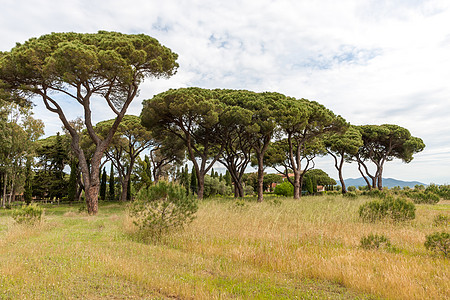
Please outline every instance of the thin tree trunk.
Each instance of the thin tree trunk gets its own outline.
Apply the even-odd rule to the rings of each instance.
[[[8,205],[11,206],[12,198],[15,192],[14,190],[15,186],[15,176],[12,176],[11,181],[10,194],[8,200]]]
[[[342,194],[348,193],[347,192],[345,182],[343,176],[343,171],[342,173],[344,158],[342,153],[338,168],[338,173],[339,179],[341,183],[342,189]],[[335,158],[336,162],[336,166],[337,164],[337,158]]]
[[[3,192],[2,203],[2,207],[5,208],[6,204],[6,197],[7,187],[7,183],[8,177],[6,171],[4,175],[3,188]]]
[[[263,157],[262,155],[258,155],[257,160],[258,158],[258,169],[257,173],[258,177],[258,189],[257,194],[258,192],[257,201],[258,202],[262,202],[263,200],[263,186],[264,174]]]

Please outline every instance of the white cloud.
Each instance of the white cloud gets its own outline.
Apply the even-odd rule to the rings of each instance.
[[[450,148],[450,123],[448,117],[450,110],[450,55],[450,7],[446,0],[380,0],[360,1],[354,0],[296,1],[292,0],[230,1],[144,1],[127,1],[115,0],[106,2],[97,0],[59,1],[46,0],[24,1],[3,1],[0,16],[0,50],[7,51],[17,42],[22,42],[31,37],[51,32],[67,31],[92,32],[99,30],[112,30],[127,33],[147,33],[179,54],[180,69],[176,75],[167,80],[147,80],[142,86],[139,98],[130,106],[129,113],[140,114],[142,100],[168,89],[189,86],[232,88],[242,88],[259,91],[278,91],[294,97],[316,100],[355,124],[374,124],[393,123],[406,127],[416,136],[423,138],[428,148],[408,165],[393,162],[386,166],[385,173],[401,179],[419,179],[425,182],[450,182],[450,161],[448,153],[439,150]],[[46,134],[53,134],[61,124],[39,104],[35,114],[47,122]],[[99,106],[95,106],[96,122],[111,117]],[[357,175],[356,167],[349,164],[347,168],[352,175]]]

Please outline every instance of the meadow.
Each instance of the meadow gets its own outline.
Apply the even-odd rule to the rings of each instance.
[[[416,218],[411,221],[396,223],[389,222],[365,223],[358,218],[358,206],[372,199],[365,197],[350,199],[339,196],[324,195],[303,197],[299,200],[267,197],[264,203],[258,203],[251,198],[237,203],[234,199],[218,198],[201,201],[196,219],[183,230],[172,234],[157,242],[148,241],[139,232],[128,215],[126,203],[101,203],[98,216],[91,216],[79,211],[77,206],[61,205],[45,205],[45,215],[41,223],[33,226],[15,224],[10,210],[0,210],[0,299],[278,299],[450,299],[450,260],[426,250],[424,246],[425,236],[434,232],[448,230],[447,226],[435,227],[432,222],[437,215],[450,215],[450,201],[441,201],[435,205],[417,205]],[[360,238],[371,233],[382,234],[390,239],[394,249],[365,250],[360,247]]]

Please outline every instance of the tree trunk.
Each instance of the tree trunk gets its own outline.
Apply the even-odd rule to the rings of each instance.
[[[263,157],[262,155],[258,155],[257,159],[258,161],[258,172],[257,170],[258,179],[257,194],[258,194],[257,198],[257,202],[262,202],[263,200],[263,186],[264,174]]]
[[[300,199],[301,195],[301,189],[300,178],[300,174],[297,173],[299,172],[294,172],[294,199]]]
[[[99,169],[102,155],[104,151],[96,151],[93,156],[91,162],[90,169],[90,173],[86,161],[79,160],[81,164],[83,183],[85,191],[86,202],[88,214],[92,215],[96,215],[98,211],[98,198],[100,185],[99,174]]]
[[[6,204],[6,199],[7,185],[7,181],[8,177],[6,172],[4,173],[3,188],[3,192],[2,203],[2,207],[5,208]]]
[[[200,201],[201,200],[203,199],[204,191],[204,176],[203,172],[199,172],[199,174],[197,174],[198,178],[197,179],[197,184],[198,188],[197,193],[197,197]]]
[[[127,197],[128,189],[129,188],[128,183],[130,179],[133,166],[134,162],[131,162],[129,167],[125,175],[121,184],[122,185],[121,200],[122,201],[127,201]]]
[[[241,182],[238,182],[237,187],[238,192],[238,196],[239,198],[243,198],[244,196],[245,195],[243,186]]]
[[[341,159],[338,168],[338,174],[342,189],[342,194],[346,194],[347,192],[342,170],[343,170],[344,155],[342,152],[341,157]],[[337,160],[336,161],[337,163]]]
[[[121,183],[121,188],[122,186],[120,200],[121,202],[125,202],[127,199],[128,184],[128,180],[127,178],[123,178],[123,181]]]
[[[87,208],[89,215],[93,215],[97,214],[98,210],[98,198],[99,186],[98,184],[96,185],[91,185],[87,188],[85,192]]]
[[[372,185],[371,185],[369,180],[368,179],[365,175],[362,169],[361,170],[361,165],[362,167],[363,165],[366,170],[367,172],[367,169],[365,165],[358,159],[358,169],[360,172],[360,173],[366,182],[367,185],[369,190],[373,189],[372,188]]]
[[[378,188],[380,191],[383,190],[382,181],[382,177],[381,173],[380,173],[377,178],[377,184]]]
[[[341,183],[342,189],[342,194],[346,194],[347,193],[346,186],[344,181],[342,172],[342,168],[341,167],[338,171],[339,179]]]
[[[11,180],[10,195],[8,199],[8,205],[11,206],[12,198],[14,197],[15,191],[15,176],[12,176]]]

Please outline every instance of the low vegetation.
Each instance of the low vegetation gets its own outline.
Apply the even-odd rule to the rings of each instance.
[[[142,235],[154,239],[159,240],[164,235],[172,231],[183,228],[187,224],[195,218],[195,214],[198,208],[197,202],[195,198],[186,194],[184,187],[171,183],[161,181],[147,189],[142,189],[139,193],[136,200],[131,203],[129,207],[129,214],[133,219],[134,224],[138,226]]]
[[[367,222],[373,222],[386,219],[389,219],[396,222],[401,221],[411,220],[415,218],[415,212],[416,208],[414,204],[405,199],[401,198],[395,198],[389,195],[387,198],[374,200],[367,202],[360,206],[359,211],[359,215],[361,219]]]
[[[339,196],[323,195],[303,197],[300,201],[287,198],[267,196],[267,201],[258,204],[254,198],[246,198],[238,203],[230,198],[218,198],[201,201],[193,221],[181,231],[175,231],[164,236],[158,241],[149,241],[142,238],[123,204],[102,204],[97,217],[79,212],[76,206],[46,205],[44,221],[36,226],[17,225],[11,217],[11,210],[0,210],[0,298],[13,299],[85,298],[90,299],[114,298],[241,299],[258,298],[273,299],[444,299],[448,297],[449,260],[425,248],[426,237],[435,233],[434,221],[437,215],[450,216],[450,201],[442,201],[434,205],[422,204],[417,206],[415,219],[405,222],[363,222],[358,215],[359,206],[374,199],[361,196],[352,200]],[[384,251],[384,238],[370,238],[370,244],[380,241],[379,251],[369,251],[361,248],[361,237],[371,236],[385,236],[397,251]]]
[[[436,232],[436,233],[429,235],[426,236],[426,240],[425,244],[424,244],[427,249],[437,254],[442,254],[445,258],[446,256],[447,258],[450,253],[450,234],[446,232]]]
[[[33,225],[41,221],[42,216],[44,211],[41,207],[36,204],[32,204],[28,205],[24,205],[21,207],[13,210],[12,214],[12,218],[19,224],[22,224]]]

